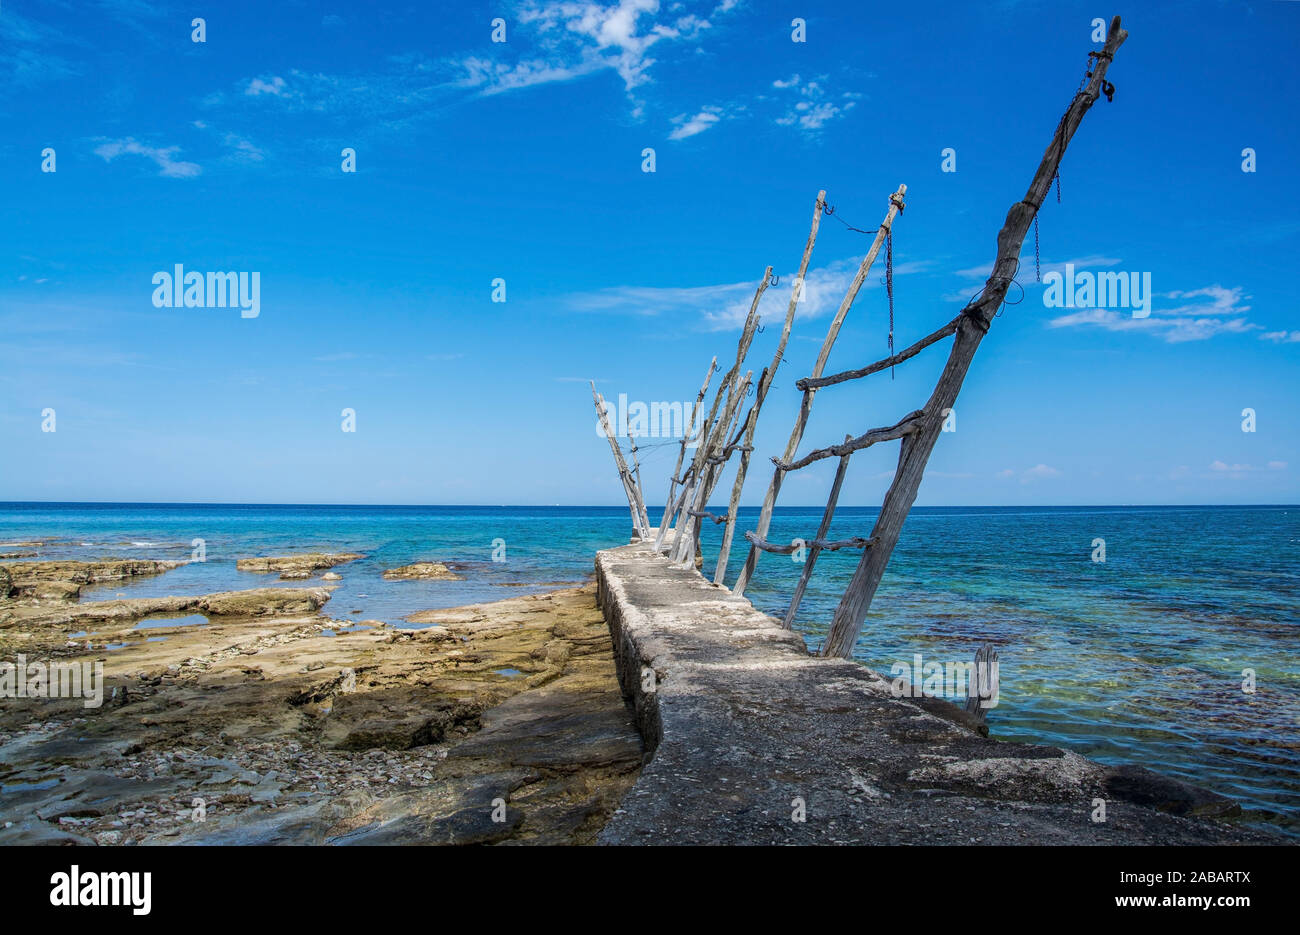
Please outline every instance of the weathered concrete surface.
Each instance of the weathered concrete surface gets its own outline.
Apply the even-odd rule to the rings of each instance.
[[[891,694],[888,680],[858,663],[809,657],[801,637],[693,571],[673,567],[648,545],[634,544],[598,553],[596,564],[599,600],[613,638],[620,683],[634,705],[649,761],[597,840],[606,844],[1113,844],[1278,843],[1274,837],[1213,818],[1233,816],[1238,807],[1221,797],[1135,767],[1109,768],[1057,748],[995,741]],[[1106,822],[1093,822],[1094,799],[1106,799]],[[806,804],[806,822],[792,821],[797,797]],[[646,667],[654,671],[654,686],[647,689]]]

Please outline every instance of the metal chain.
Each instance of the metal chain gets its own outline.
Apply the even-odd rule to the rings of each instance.
[[[1035,211],[1034,220],[1035,252],[1036,281],[1041,283],[1041,270],[1039,250],[1039,232],[1038,215]]]
[[[886,264],[886,283],[889,311],[889,323],[888,346],[891,358],[894,353],[894,308],[893,285],[892,238],[892,226],[887,233],[886,242],[887,257]],[[891,381],[894,377],[894,369],[891,365]]]

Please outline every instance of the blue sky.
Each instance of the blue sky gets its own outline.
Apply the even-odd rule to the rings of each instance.
[[[545,0],[487,5],[258,3],[2,2],[0,20],[0,167],[0,499],[392,503],[619,503],[622,496],[583,381],[593,377],[609,399],[690,400],[712,355],[733,356],[739,319],[766,264],[779,272],[750,361],[756,374],[771,357],[818,188],[851,225],[874,228],[899,182],[908,184],[907,210],[895,228],[897,342],[902,347],[948,320],[983,283],[1006,209],[1020,197],[1082,73],[1094,18],[1122,12],[1131,35],[1110,71],[1118,93],[1089,113],[1063,164],[1061,202],[1041,212],[1042,267],[1151,273],[1152,315],[1045,308],[1027,243],[1023,303],[1008,307],[982,345],[959,401],[957,432],[941,437],[919,504],[1266,503],[1300,502],[1300,323],[1296,298],[1299,3],[1142,3],[1121,11],[1068,2],[882,4]],[[809,292],[757,433],[763,461],[783,444],[826,326],[869,239],[828,219],[815,246]],[[936,347],[899,370],[820,393],[803,450],[893,422],[926,399],[947,351]],[[227,308],[154,308],[151,276],[179,264],[192,271],[258,271],[262,306],[253,320]],[[882,262],[850,313],[828,369],[860,367],[887,352]],[[877,505],[896,457],[892,443],[855,457],[841,503]],[[790,478],[782,504],[822,503],[833,467],[828,463]],[[646,459],[647,500],[662,501],[670,449],[655,448]],[[756,469],[744,502],[759,502],[769,471]],[[193,16],[206,16],[206,43],[191,41]],[[342,409],[356,410],[357,432],[340,431]],[[356,173],[341,172],[343,148],[356,150]],[[491,42],[493,17],[506,21],[506,42]],[[791,41],[793,18],[806,20],[806,42]],[[57,431],[41,432],[43,409],[55,409]],[[656,172],[642,172],[643,148],[656,150]],[[1257,431],[1241,431],[1244,408],[1256,410]],[[944,148],[956,150],[956,172],[941,171]],[[496,277],[506,280],[506,302],[490,301]],[[1245,147],[1256,150],[1256,172],[1241,171]],[[56,172],[41,172],[45,148],[55,149]]]

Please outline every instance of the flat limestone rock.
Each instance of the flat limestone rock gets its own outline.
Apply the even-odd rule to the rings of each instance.
[[[21,561],[0,565],[0,601],[8,598],[71,602],[79,597],[81,587],[88,584],[127,579],[138,576],[160,574],[187,563],[175,560],[111,559],[93,562],[63,560],[51,561]]]
[[[454,572],[444,564],[435,562],[419,562],[388,570],[383,573],[383,578],[387,580],[463,580],[463,577]]]
[[[303,553],[305,554],[271,557],[254,557],[238,559],[236,563],[236,570],[263,574],[278,573],[282,579],[291,580],[310,577],[312,572],[322,569],[326,569],[365,557],[358,553]]]
[[[103,705],[87,709],[79,699],[12,699],[0,706],[0,783],[5,785],[0,843],[160,844],[591,843],[642,766],[641,741],[618,687],[610,638],[590,587],[427,613],[435,625],[416,630],[377,626],[347,632],[310,607],[329,598],[328,588],[275,588],[159,600],[170,607],[209,615],[207,624],[132,630],[137,615],[157,601],[115,601],[112,619],[72,622],[68,608],[33,608],[46,616],[0,627],[0,659],[12,650],[104,664]],[[89,637],[69,640],[72,627],[89,630]],[[165,634],[165,641],[147,642],[143,634]]]

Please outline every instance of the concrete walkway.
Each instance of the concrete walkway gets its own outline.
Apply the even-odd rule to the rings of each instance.
[[[1117,844],[1278,843],[1274,837],[1214,819],[1238,812],[1230,801],[1138,767],[1110,768],[1053,747],[990,741],[959,721],[966,716],[945,702],[926,702],[944,718],[893,696],[884,677],[856,663],[810,657],[801,637],[693,571],[672,567],[646,545],[635,544],[598,553],[596,565],[600,604],[612,634],[621,685],[634,707],[650,761],[598,839],[604,844]],[[1105,799],[1106,821],[1092,821],[1097,799]]]

